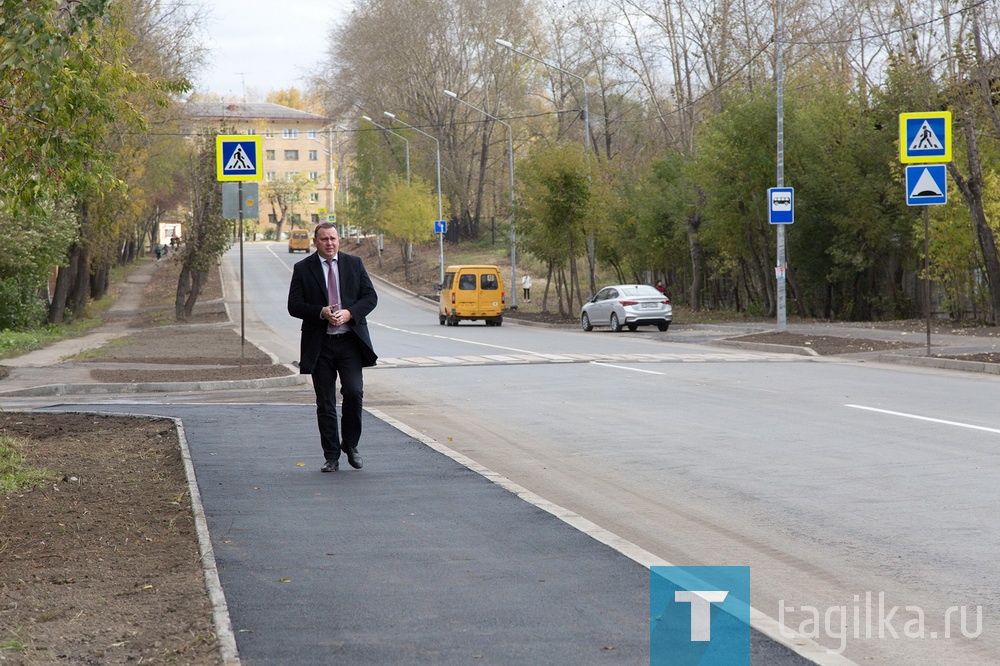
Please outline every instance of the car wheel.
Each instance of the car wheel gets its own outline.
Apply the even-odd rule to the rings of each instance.
[[[633,323],[631,324],[627,324],[627,327],[629,331],[633,332],[637,330],[638,329],[638,325]]]
[[[622,326],[620,322],[616,313],[612,313],[610,320],[610,327],[613,332],[619,332],[622,330]]]
[[[446,323],[446,317],[443,315],[439,314],[439,325],[445,325]]]
[[[581,316],[581,327],[583,331],[588,332],[593,330],[593,327],[590,321],[589,317],[587,313],[583,313]]]
[[[659,331],[664,332],[668,330],[670,322],[662,322],[657,325]]]

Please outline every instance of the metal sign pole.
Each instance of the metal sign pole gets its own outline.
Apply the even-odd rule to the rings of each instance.
[[[784,146],[783,123],[783,59],[782,46],[784,22],[783,13],[783,3],[779,1],[776,9],[777,13],[777,27],[775,39],[775,62],[777,121],[777,187],[784,188]],[[781,224],[777,230],[777,254],[778,278],[776,282],[776,296],[777,332],[783,332],[787,331],[786,302],[786,274],[787,270],[785,240],[785,225]]]
[[[924,229],[925,234],[924,241],[924,246],[925,260],[924,264],[925,272],[925,289],[924,300],[926,320],[926,336],[927,356],[931,356],[931,301],[930,294],[931,286],[929,246],[929,206],[923,206]]]
[[[239,244],[240,266],[240,301],[241,323],[241,359],[244,359],[245,335],[245,320],[244,277],[244,249],[243,245],[244,241],[243,196],[243,181],[238,181],[238,189],[239,211],[238,215],[239,225]]]

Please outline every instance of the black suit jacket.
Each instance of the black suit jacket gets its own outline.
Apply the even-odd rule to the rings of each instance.
[[[290,315],[302,320],[299,367],[302,374],[312,374],[319,357],[327,330],[328,324],[319,314],[328,303],[326,282],[319,252],[314,252],[295,264],[290,285],[287,306]],[[339,269],[339,284],[342,302],[340,307],[350,311],[351,319],[348,323],[350,333],[357,336],[362,343],[361,347],[365,367],[375,366],[377,358],[369,334],[366,317],[377,306],[377,296],[372,282],[360,258],[339,251],[337,258]]]

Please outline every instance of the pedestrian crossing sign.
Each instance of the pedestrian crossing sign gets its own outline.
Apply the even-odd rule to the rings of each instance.
[[[900,159],[902,163],[946,163],[952,160],[952,126],[951,111],[938,112],[904,113],[899,115],[899,129]]]
[[[263,179],[262,162],[262,138],[258,135],[217,135],[216,139],[217,169],[217,180],[221,182],[234,181],[259,181]]]

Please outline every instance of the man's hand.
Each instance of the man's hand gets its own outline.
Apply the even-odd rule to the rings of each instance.
[[[321,316],[333,326],[339,326],[350,321],[352,317],[350,311],[345,309],[334,309],[329,306],[324,306],[321,311]]]

